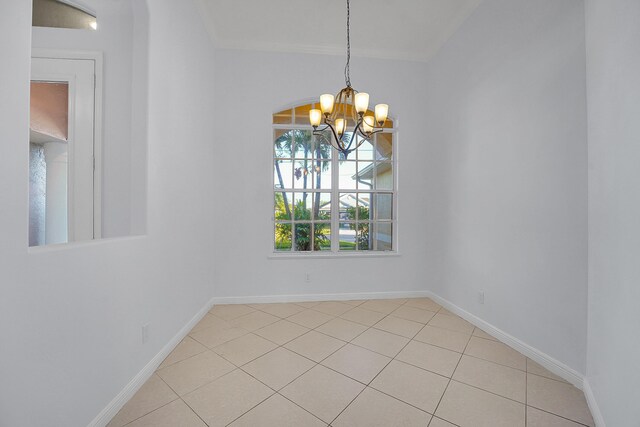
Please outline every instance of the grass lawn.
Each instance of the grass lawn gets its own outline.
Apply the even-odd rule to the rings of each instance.
[[[276,251],[289,251],[291,248],[291,241],[285,241],[283,242],[277,242],[275,247]],[[356,246],[355,242],[350,242],[340,241],[339,246],[340,250],[355,250]],[[320,244],[322,250],[330,250],[331,245],[330,241],[322,241]]]

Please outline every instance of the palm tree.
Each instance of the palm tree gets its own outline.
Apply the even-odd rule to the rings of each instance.
[[[285,152],[285,154],[281,157],[291,157],[291,152],[293,145],[293,137],[291,134],[292,131],[288,131],[276,139],[274,143],[276,151]],[[284,190],[285,188],[280,167],[280,160],[275,160],[275,167],[280,187],[280,188]],[[291,212],[286,192],[283,192],[284,205],[286,212],[288,218],[291,219]],[[289,155],[285,155],[288,150]]]
[[[292,153],[295,158],[296,143],[301,147],[304,153],[304,159],[300,162],[300,166],[295,169],[295,179],[303,178],[303,189],[308,189],[309,153],[315,152],[316,158],[315,163],[320,169],[316,171],[316,188],[321,188],[321,176],[320,171],[325,171],[329,168],[331,155],[331,146],[327,143],[325,137],[315,138],[311,131],[305,130],[294,129],[285,132],[274,141],[276,150]],[[279,163],[276,159],[275,164],[276,172],[281,189],[285,188]],[[314,212],[316,218],[319,211],[320,193],[316,193],[316,202]],[[284,195],[285,208],[288,215],[291,215],[286,193]],[[303,192],[303,205],[306,210],[307,203],[307,192]]]
[[[322,134],[317,137],[315,146],[316,154],[315,158],[316,166],[320,170],[316,169],[316,189],[321,189],[321,178],[322,176],[321,171],[327,171],[331,162],[332,147],[328,142],[325,134]],[[314,214],[313,218],[319,218],[320,200],[321,192],[315,192]]]
[[[295,179],[303,179],[302,188],[306,191],[309,187],[309,153],[315,153],[315,159],[310,162],[316,173],[316,189],[321,188],[321,171],[328,170],[331,160],[331,147],[326,141],[325,137],[316,138],[311,131],[295,129],[285,132],[274,141],[277,157],[295,157],[295,151],[300,147],[305,155],[294,172]],[[308,220],[319,218],[320,200],[321,193],[316,192],[313,213],[313,218],[307,207],[308,192],[303,190],[302,202],[294,207],[296,218]],[[296,227],[296,245],[298,250],[310,250],[310,232],[303,227]],[[314,234],[314,250],[320,250],[320,241],[327,238],[324,234],[324,227],[316,226]],[[286,191],[281,197],[285,212],[287,219],[292,219],[292,214]],[[278,180],[281,189],[285,189],[279,160],[275,160],[275,167]],[[287,235],[291,236],[290,226],[283,225],[279,231],[280,239],[285,239]],[[277,206],[281,206],[280,199]]]

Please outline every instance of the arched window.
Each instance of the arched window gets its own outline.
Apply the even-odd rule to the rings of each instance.
[[[274,253],[293,253],[326,252],[341,253],[395,251],[396,205],[396,132],[394,120],[387,120],[384,131],[377,134],[345,158],[328,143],[329,134],[314,135],[308,119],[309,109],[318,108],[315,104],[307,104],[276,112],[273,116],[273,125]]]

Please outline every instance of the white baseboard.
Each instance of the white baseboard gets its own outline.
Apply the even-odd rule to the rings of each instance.
[[[596,427],[606,427],[606,425],[603,417],[592,390],[589,381],[585,376],[583,390]]]
[[[498,339],[500,341],[533,360],[555,374],[564,379],[578,388],[583,390],[584,382],[584,376],[561,362],[516,338],[476,316],[440,297],[432,292],[428,291],[427,293],[429,297],[453,313],[459,316]]]
[[[109,422],[118,412],[135,394],[151,376],[162,362],[171,352],[185,337],[188,333],[205,315],[211,308],[214,302],[212,299],[171,339],[124,388],[118,394],[88,425],[88,427],[105,427]]]
[[[376,299],[416,298],[431,296],[428,291],[398,291],[396,292],[377,292],[355,293],[319,294],[272,295],[262,296],[247,296],[219,297],[212,300],[214,304],[237,304],[268,303],[301,302],[306,301],[340,301],[353,300]]]

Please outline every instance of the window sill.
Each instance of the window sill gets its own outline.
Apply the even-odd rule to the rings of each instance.
[[[106,245],[114,243],[133,241],[145,239],[147,238],[147,234],[140,234],[134,235],[116,237],[102,238],[89,240],[69,242],[65,243],[44,245],[27,247],[27,253],[32,254],[38,254],[71,250],[78,248],[83,248],[95,246]]]
[[[312,253],[274,253],[266,257],[271,260],[281,260],[304,259],[336,259],[351,258],[349,259],[358,258],[376,258],[399,257],[402,255],[396,251],[386,251],[388,252],[370,253],[328,253],[324,254]]]

